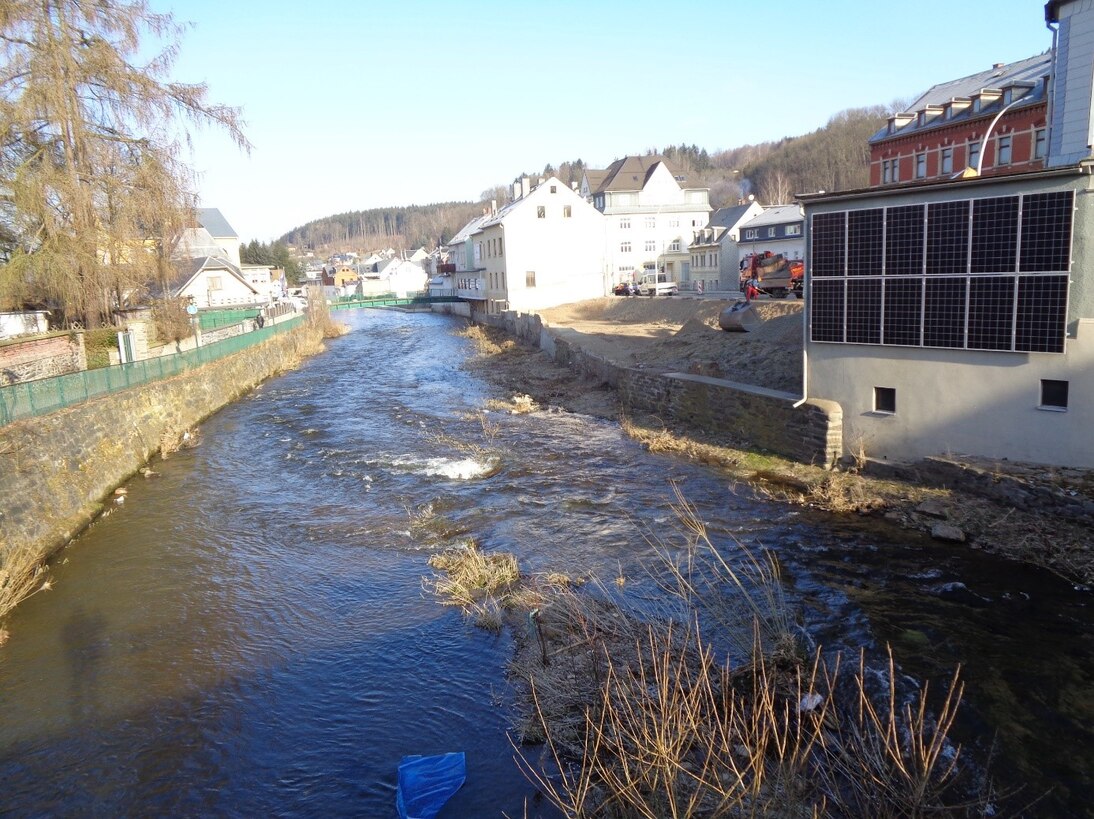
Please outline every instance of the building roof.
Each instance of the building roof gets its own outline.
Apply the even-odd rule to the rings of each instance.
[[[764,212],[741,225],[748,228],[779,224],[783,224],[804,221],[803,213],[800,205],[795,204],[766,207]]]
[[[449,246],[460,243],[465,242],[472,234],[476,232],[482,223],[488,217],[484,214],[475,217],[471,220],[452,237],[447,241]]]
[[[708,227],[721,227],[732,229],[741,219],[747,212],[753,203],[746,204],[720,208],[712,213],[708,223]]]
[[[995,116],[1006,104],[1001,94],[984,102],[979,111],[973,110],[970,100],[986,91],[1001,92],[1009,87],[1029,88],[1027,92],[1013,108],[1018,108],[1045,102],[1044,77],[1051,73],[1051,52],[1047,52],[1009,64],[998,64],[987,70],[932,86],[899,115],[869,139],[873,143],[985,117]],[[942,115],[945,106],[955,101],[966,105],[954,110],[949,119]],[[936,112],[921,123],[918,114],[929,110]],[[902,116],[908,121],[900,122]]]
[[[236,231],[232,228],[218,208],[200,208],[196,211],[199,224],[209,232],[213,237],[218,238],[231,237],[238,238]]]
[[[663,157],[656,155],[628,156],[614,162],[603,172],[605,175],[602,182],[591,192],[598,193],[620,191],[641,191],[658,164],[664,164],[676,181],[682,181],[673,165]],[[596,171],[586,171],[591,174]]]
[[[179,260],[171,262],[175,273],[167,283],[170,295],[177,296],[181,294],[195,277],[204,270],[223,270],[233,276],[254,292],[259,292],[243,275],[239,268],[223,258],[216,256],[200,256],[192,258]]]
[[[596,192],[606,177],[608,173],[607,169],[601,170],[585,169],[584,173],[590,192]]]

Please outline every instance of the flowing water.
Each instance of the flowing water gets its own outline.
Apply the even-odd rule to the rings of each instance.
[[[201,429],[201,445],[155,464],[158,477],[130,481],[127,498],[64,550],[54,566],[54,588],[24,602],[10,621],[11,639],[0,651],[0,813],[15,815],[394,815],[395,769],[402,755],[466,751],[469,779],[442,815],[478,817],[552,814],[514,767],[506,730],[511,695],[504,676],[512,639],[476,629],[423,592],[421,582],[439,530],[451,541],[472,535],[486,550],[512,550],[526,569],[628,577],[625,594],[639,600],[654,593],[641,572],[652,556],[642,528],[672,532],[671,482],[676,481],[713,529],[776,552],[785,568],[787,592],[812,640],[832,651],[866,648],[876,664],[890,642],[906,680],[944,684],[960,662],[968,687],[957,736],[983,755],[998,734],[997,774],[1006,783],[1029,782],[1028,795],[1055,788],[1031,815],[1083,815],[1094,800],[1094,645],[1089,593],[1041,572],[915,538],[893,541],[891,535],[761,499],[706,467],[646,453],[610,423],[548,410],[518,417],[493,412],[485,429],[477,414],[489,390],[458,366],[472,351],[452,318],[363,310],[340,315],[354,330],[314,358],[214,416]],[[453,440],[475,441],[480,451],[457,447]],[[415,525],[432,515],[441,527]]]

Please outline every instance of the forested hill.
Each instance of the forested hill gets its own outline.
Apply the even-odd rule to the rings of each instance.
[[[822,190],[835,191],[865,187],[868,182],[869,148],[866,140],[886,123],[888,108],[877,106],[869,108],[851,109],[835,114],[824,127],[806,135],[710,153],[694,144],[647,149],[646,154],[658,153],[671,160],[686,177],[688,186],[709,188],[711,206],[716,208],[731,204],[751,194],[764,206],[791,203],[795,194]],[[347,250],[412,249],[423,246],[430,249],[445,242],[494,199],[499,206],[508,201],[509,187],[503,183],[483,191],[479,203],[445,203],[432,205],[382,208],[346,213],[318,219],[287,233],[282,239],[288,245],[315,250],[320,255]],[[513,178],[557,175],[564,183],[579,182],[586,165],[581,159],[545,165],[542,170],[522,171]]]
[[[322,254],[353,250],[412,249],[424,246],[430,249],[445,242],[475,216],[482,212],[482,205],[468,202],[451,202],[438,204],[380,208],[343,213],[314,220],[285,234],[280,241],[301,249],[312,249]]]

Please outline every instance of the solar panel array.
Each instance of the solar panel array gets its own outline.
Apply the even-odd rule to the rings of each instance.
[[[811,216],[811,275],[810,324],[812,341],[1028,352],[1063,352],[1071,255],[1074,193],[1065,191],[820,213]]]

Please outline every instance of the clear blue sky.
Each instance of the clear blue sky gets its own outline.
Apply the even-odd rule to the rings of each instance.
[[[479,198],[481,191],[552,163],[580,158],[599,168],[626,154],[683,142],[714,151],[811,132],[843,109],[912,99],[932,85],[1040,53],[1052,45],[1041,2],[1028,0],[921,0],[915,4],[838,0],[619,2],[613,0],[574,2],[387,0],[315,0],[303,3],[214,0],[152,0],[154,8],[194,25],[184,34],[173,80],[208,83],[212,100],[241,107],[254,151],[246,157],[223,134],[197,131],[193,155],[202,206],[218,206],[243,238],[267,241],[314,218],[350,210]]]

